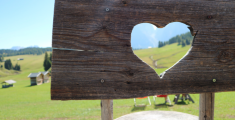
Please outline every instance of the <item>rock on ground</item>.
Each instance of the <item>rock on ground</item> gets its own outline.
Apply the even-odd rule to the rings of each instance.
[[[184,113],[172,111],[144,111],[142,112],[138,112],[125,115],[120,117],[114,120],[199,120],[199,117],[197,116]]]

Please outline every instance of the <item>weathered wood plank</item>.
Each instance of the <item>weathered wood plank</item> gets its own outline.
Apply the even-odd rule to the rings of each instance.
[[[109,99],[105,99],[107,100],[101,100],[101,120],[113,120],[113,100]]]
[[[214,103],[215,93],[202,93],[201,95],[200,93],[200,97],[199,112],[199,120],[214,120]]]
[[[131,75],[127,73],[107,72],[88,72],[90,71],[82,72],[71,72],[60,72],[52,73],[54,82],[52,88],[51,86],[52,99],[68,99],[69,96],[72,95],[70,99],[109,99],[113,98],[117,99],[126,98],[130,98],[144,96],[148,95],[149,96],[156,94],[172,94],[185,93],[189,92],[191,93],[208,92],[221,91],[219,92],[225,91],[229,91],[234,90],[234,86],[235,82],[233,79],[228,79],[224,82],[224,77],[219,75],[212,77],[208,76],[209,72],[202,74],[198,73],[198,76],[194,78],[193,75],[196,73],[192,73],[182,77],[178,77],[176,73],[171,73],[172,77],[160,79],[157,80],[158,76],[156,74],[148,73],[140,73]],[[229,76],[234,73],[228,73],[224,76]],[[213,82],[214,77],[218,80]],[[104,83],[101,83],[102,78],[104,81]],[[63,93],[72,93],[67,95]],[[66,80],[62,79],[66,77]]]
[[[229,0],[224,1],[218,0],[156,0],[126,0],[122,2],[124,0],[55,0],[55,6],[53,28],[53,47],[79,50],[83,51],[63,50],[53,50],[52,75],[52,81],[51,92],[52,99],[62,100],[71,99],[114,99],[139,97],[148,95],[163,94],[196,93],[231,91],[235,91],[235,36],[235,7],[235,1]],[[159,27],[163,27],[172,22],[182,22],[190,26],[193,34],[197,33],[194,41],[193,46],[186,56],[164,74],[163,78],[160,79],[153,69],[139,59],[132,51],[130,41],[131,33],[134,26],[144,22],[151,23]],[[102,78],[106,81],[103,83],[99,82]],[[218,80],[215,82],[211,81],[214,79]]]

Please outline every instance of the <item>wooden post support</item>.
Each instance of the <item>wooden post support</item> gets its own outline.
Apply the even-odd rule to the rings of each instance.
[[[101,100],[101,120],[113,120],[113,100],[109,99],[105,99],[107,100]]]
[[[204,93],[200,94],[200,98],[199,113],[199,120],[214,120],[214,99],[215,93]]]

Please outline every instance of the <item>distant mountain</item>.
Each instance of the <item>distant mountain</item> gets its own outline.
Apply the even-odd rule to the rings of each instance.
[[[14,46],[10,49],[13,50],[19,50],[25,48],[39,48],[39,46],[37,45],[32,45],[34,46],[24,47],[18,46]]]
[[[13,50],[19,50],[25,47],[18,46],[14,46],[10,49]]]
[[[32,46],[26,47],[29,48],[39,48],[39,46],[37,45]]]

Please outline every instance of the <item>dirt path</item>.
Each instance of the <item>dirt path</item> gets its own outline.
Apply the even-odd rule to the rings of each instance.
[[[168,68],[164,66],[159,67],[157,64],[157,60],[158,61],[162,59],[168,58],[174,56],[179,53],[183,52],[184,51],[180,51],[178,52],[173,54],[169,56],[165,57],[155,60],[154,61],[153,56],[156,56],[154,55],[149,56],[149,57],[152,61],[153,62],[153,66],[156,68]]]

